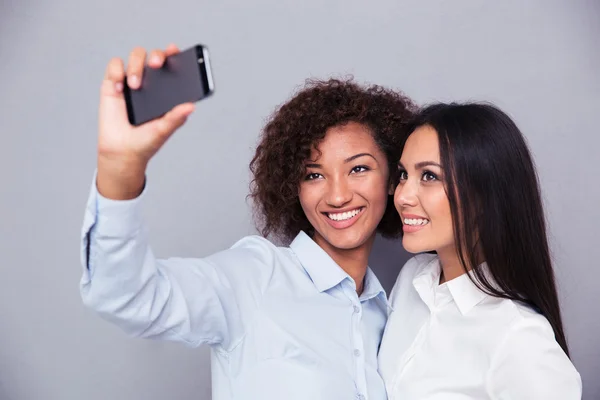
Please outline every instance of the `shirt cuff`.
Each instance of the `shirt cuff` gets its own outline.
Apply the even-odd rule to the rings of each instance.
[[[96,181],[97,171],[95,171],[88,201],[87,211],[88,215],[94,222],[94,230],[97,235],[112,237],[127,237],[133,235],[139,231],[143,224],[142,206],[147,190],[146,179],[142,191],[136,198],[125,200],[116,200],[105,197],[98,192]]]

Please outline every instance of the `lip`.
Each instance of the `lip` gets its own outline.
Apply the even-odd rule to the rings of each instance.
[[[413,214],[406,214],[402,213],[401,216],[402,216],[403,232],[406,233],[414,233],[419,231],[423,229],[428,226],[430,222],[428,224],[424,225],[413,226],[404,224],[404,219],[425,219],[429,220],[429,219],[422,216],[417,215]]]
[[[356,207],[344,209],[337,210],[327,211],[322,212],[323,217],[329,225],[336,229],[345,229],[353,225],[362,215],[364,211],[365,207],[361,206],[362,207]],[[340,213],[352,211],[356,210],[359,209],[359,213],[349,219],[341,221],[336,221],[329,218],[327,214],[330,213]]]

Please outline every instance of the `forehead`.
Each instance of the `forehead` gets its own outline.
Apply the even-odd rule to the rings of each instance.
[[[318,151],[313,149],[311,153],[311,159],[315,161],[317,157],[322,160],[324,159],[345,158],[361,152],[367,152],[377,156],[384,156],[377,145],[369,128],[361,124],[355,122],[351,122],[343,125],[332,127],[328,129],[324,138],[317,146]]]
[[[400,160],[403,165],[411,164],[422,161],[431,161],[439,163],[439,141],[437,133],[432,127],[427,125],[418,128],[410,135],[405,144]]]

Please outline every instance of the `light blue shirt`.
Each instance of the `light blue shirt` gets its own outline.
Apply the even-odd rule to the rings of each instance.
[[[137,199],[121,201],[106,199],[97,192],[94,178],[88,201],[82,230],[81,255],[83,270],[80,289],[84,304],[124,330],[129,336],[175,341],[191,346],[207,344],[211,347],[211,363],[214,400],[245,399],[276,400],[313,400],[386,399],[385,387],[377,367],[377,355],[387,317],[388,305],[385,293],[374,273],[368,268],[365,279],[364,290],[360,297],[356,293],[354,281],[305,232],[300,232],[289,247],[279,247],[259,236],[245,237],[226,250],[201,258],[178,258],[156,259],[149,245],[141,208],[146,189]]]

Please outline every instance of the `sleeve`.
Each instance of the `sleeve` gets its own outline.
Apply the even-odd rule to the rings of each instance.
[[[180,342],[193,347],[203,344],[216,345],[225,350],[232,349],[244,336],[244,320],[249,320],[247,314],[258,308],[261,298],[270,279],[275,261],[274,246],[261,237],[253,236],[242,239],[231,248],[204,258],[180,258],[156,259],[148,243],[141,208],[146,189],[135,199],[122,201],[103,198],[97,191],[94,178],[85,213],[81,236],[81,260],[83,271],[80,283],[80,293],[84,304],[105,319],[117,325],[131,336]]]
[[[489,396],[494,399],[505,400],[527,400],[531,399],[560,400],[582,400],[582,383],[580,375],[570,360],[554,338],[554,333],[550,325],[544,317],[539,315],[534,319],[525,319],[515,323],[494,355],[487,379]]]

